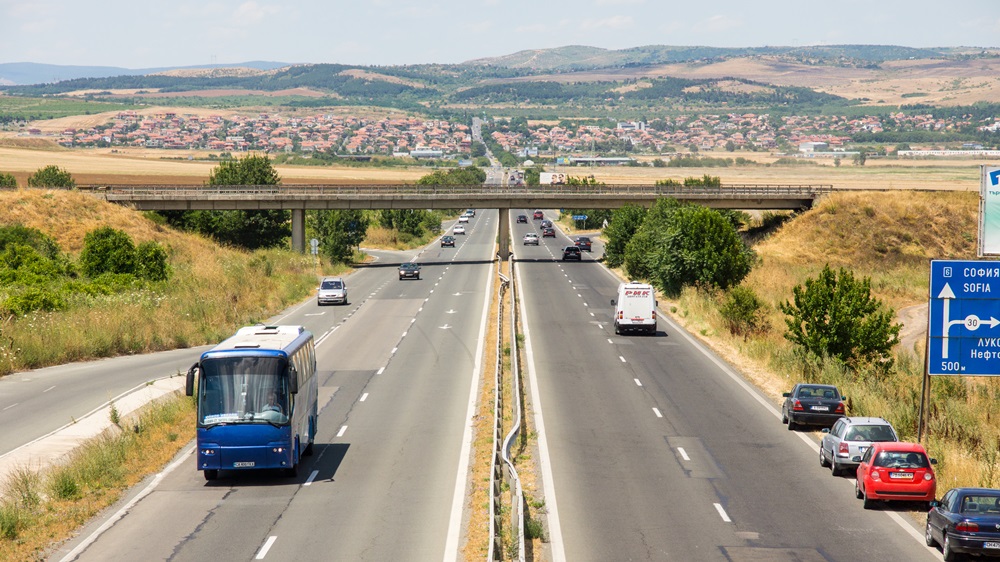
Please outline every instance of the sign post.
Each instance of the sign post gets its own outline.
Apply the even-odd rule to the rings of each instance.
[[[929,286],[928,331],[924,381],[921,393],[920,418],[918,422],[918,440],[922,438],[925,421],[925,396],[929,402],[928,386],[931,376],[953,375],[964,376],[1000,376],[1000,281],[1000,261],[971,260],[932,260]]]
[[[981,170],[981,186],[978,253],[980,257],[988,255],[1000,255],[1000,167],[982,165]]]

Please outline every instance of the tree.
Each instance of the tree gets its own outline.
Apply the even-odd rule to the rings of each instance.
[[[736,146],[734,142],[732,140],[728,140],[725,145],[725,149],[729,152],[733,152],[736,150]]]
[[[793,302],[785,302],[779,305],[782,312],[788,316],[785,320],[787,327],[785,338],[819,357],[835,357],[849,365],[864,362],[876,363],[888,368],[892,362],[890,349],[899,342],[898,334],[902,325],[893,323],[894,311],[870,295],[870,278],[856,280],[852,273],[842,267],[836,275],[827,264],[816,279],[808,278],[804,284],[793,287]]]
[[[0,173],[0,188],[9,187],[17,188],[17,182],[16,178],[12,174],[6,173]]]
[[[316,228],[323,252],[330,260],[336,263],[345,263],[351,260],[354,250],[363,241],[366,234],[369,222],[367,215],[362,210],[325,210],[318,212]]]
[[[27,182],[29,187],[46,187],[69,188],[75,187],[75,182],[72,176],[69,172],[54,165],[51,165],[38,170],[28,178]]]
[[[855,155],[853,160],[854,164],[860,166],[864,166],[867,158],[866,153],[863,149],[856,155]]]
[[[688,205],[678,208],[673,214],[662,237],[663,242],[651,259],[652,269],[652,280],[669,295],[678,295],[683,287],[690,285],[725,289],[739,284],[751,270],[755,259],[755,254],[743,242],[731,221],[715,210],[696,205]]]
[[[646,209],[637,205],[627,204],[614,211],[607,227],[604,228],[603,233],[606,241],[604,253],[605,264],[609,267],[620,267],[624,261],[626,247],[641,226],[646,214]]]
[[[183,229],[197,231],[221,242],[248,249],[256,249],[283,245],[291,233],[289,212],[284,210],[228,210],[224,211],[203,211],[161,212],[169,224]],[[262,155],[250,155],[240,159],[223,161],[210,172],[209,185],[280,185],[280,178],[267,157]]]

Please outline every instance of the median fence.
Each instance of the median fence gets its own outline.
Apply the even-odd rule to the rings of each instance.
[[[501,281],[498,292],[497,340],[493,447],[491,476],[490,523],[491,546],[488,561],[503,560],[525,561],[524,512],[525,503],[519,476],[510,457],[510,450],[521,429],[521,403],[517,340],[516,291],[513,259],[507,258],[509,277],[503,275],[502,260],[498,258],[498,275]],[[511,360],[511,405],[513,409],[512,425],[506,436],[501,436],[505,406],[503,352],[504,313],[508,310],[510,316],[509,353]]]

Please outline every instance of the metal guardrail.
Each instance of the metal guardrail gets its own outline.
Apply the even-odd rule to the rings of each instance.
[[[524,513],[524,497],[519,477],[510,456],[510,449],[521,428],[521,404],[517,342],[516,338],[517,322],[515,301],[516,295],[514,284],[513,260],[508,258],[510,279],[500,273],[502,260],[498,258],[498,272],[501,282],[498,292],[497,348],[495,389],[493,450],[490,489],[490,547],[488,561],[514,559],[525,562]],[[504,412],[503,374],[503,322],[505,294],[509,302],[510,316],[510,345],[512,380],[512,399],[514,410],[514,420],[509,433],[501,439],[502,420]],[[506,534],[500,532],[499,518],[503,516],[505,508],[509,508],[509,526]],[[507,547],[515,545],[517,550],[516,559]],[[504,495],[505,484],[509,495]]]

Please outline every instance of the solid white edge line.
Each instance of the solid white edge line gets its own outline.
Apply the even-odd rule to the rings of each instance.
[[[519,305],[521,315],[524,320],[522,325],[527,373],[530,384],[534,422],[535,426],[545,501],[549,531],[549,543],[551,555],[553,562],[565,562],[566,558],[557,503],[554,480],[547,442],[547,435],[542,410],[542,401],[538,386],[538,378],[536,373],[529,328],[527,321],[526,299],[521,298]],[[522,285],[523,281],[518,267],[516,272],[518,286]]]
[[[460,560],[460,540],[462,533],[462,524],[467,482],[471,461],[471,454],[482,364],[482,357],[485,343],[489,312],[494,284],[494,272],[491,263],[487,277],[481,324],[478,341],[466,415],[455,485],[444,553],[444,560],[448,562]]]
[[[92,544],[101,535],[112,527],[141,500],[151,493],[160,482],[170,473],[187,460],[187,457],[195,451],[196,447],[192,446],[176,460],[155,476],[145,488],[122,507],[89,536],[61,559],[61,562],[68,562],[76,558]]]
[[[714,503],[713,505],[721,517],[723,521],[728,523],[732,522],[723,507],[718,503]]]
[[[265,542],[258,553],[255,558],[257,560],[261,560],[265,558],[269,550],[274,543],[277,537],[275,536],[270,536]]]

